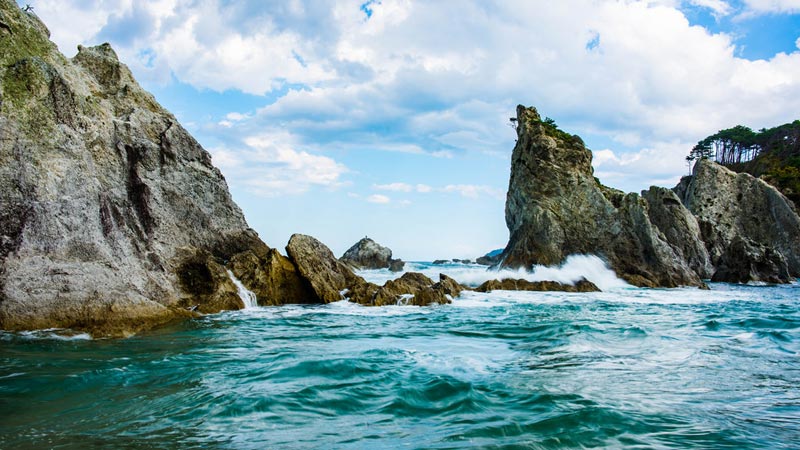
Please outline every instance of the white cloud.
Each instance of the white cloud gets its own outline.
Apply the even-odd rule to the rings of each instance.
[[[441,189],[443,192],[452,193],[454,192],[468,198],[477,198],[483,195],[485,195],[499,199],[505,199],[506,192],[490,186],[481,185],[459,184],[457,185],[448,185]]]
[[[432,188],[430,186],[423,184],[417,184],[416,187],[417,192],[422,193],[427,193],[431,192]]]
[[[723,0],[690,0],[690,3],[697,6],[704,7],[712,10],[716,16],[725,16],[730,14],[734,10],[729,3]]]
[[[289,194],[300,194],[315,186],[320,187],[336,188],[344,184],[340,177],[348,171],[344,165],[329,157],[315,154],[296,149],[296,143],[288,133],[278,132],[250,136],[243,139],[241,147],[236,149],[222,147],[211,149],[214,164],[223,170],[229,183],[235,186],[241,186],[253,193],[261,196],[270,197]]]
[[[367,201],[371,203],[382,204],[387,204],[391,202],[391,199],[387,196],[379,194],[375,194],[368,197],[367,196]]]
[[[800,11],[800,0],[743,0],[748,10],[754,13],[795,13]]]
[[[663,178],[662,166],[673,169],[690,148],[671,144],[693,142],[715,131],[741,123],[757,128],[794,120],[800,104],[800,51],[754,62],[738,57],[733,37],[692,25],[680,9],[682,0],[618,1],[574,0],[567,2],[521,0],[498,2],[488,7],[481,1],[414,2],[399,0],[372,3],[372,17],[368,21],[358,1],[308,3],[275,1],[266,9],[260,2],[178,1],[145,2],[96,0],[90,2],[42,0],[33,4],[53,31],[53,39],[67,47],[107,36],[134,70],[168,79],[171,75],[199,89],[235,89],[259,95],[284,85],[293,87],[250,117],[230,115],[218,123],[222,131],[274,129],[277,123],[294,141],[291,153],[261,149],[287,166],[298,160],[306,167],[331,168],[330,178],[337,180],[343,172],[333,159],[297,147],[335,151],[389,151],[457,159],[468,152],[507,156],[514,134],[506,125],[516,103],[533,104],[571,133],[597,135],[636,152],[639,147],[664,149],[649,158],[666,163],[637,165],[636,177]],[[800,0],[744,0],[744,9],[755,14],[800,12]],[[685,0],[720,15],[733,14],[732,2],[721,0]],[[302,186],[331,183],[324,170],[311,170],[312,180]],[[635,165],[618,163],[618,169],[631,169]]]
[[[394,183],[379,185],[373,185],[373,188],[380,190],[392,191],[399,192],[411,192],[414,188],[410,185],[406,183],[402,183],[398,182],[399,183]]]

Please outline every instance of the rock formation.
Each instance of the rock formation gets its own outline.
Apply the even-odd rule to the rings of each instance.
[[[493,266],[501,262],[502,255],[503,249],[494,250],[476,259],[476,263],[480,265]]]
[[[240,304],[229,294],[236,289],[219,265],[243,250],[265,247],[230,197],[225,180],[206,152],[173,117],[139,86],[108,44],[81,48],[75,57],[67,60],[48,39],[49,32],[34,14],[21,11],[13,0],[0,0],[0,19],[6,31],[0,34],[0,237],[0,328],[9,329],[68,327],[96,330],[100,334],[125,334],[185,315],[184,308],[199,304],[199,310],[212,311]]]
[[[800,219],[792,203],[776,189],[765,182],[745,173],[738,174],[707,159],[701,159],[695,165],[692,176],[684,178],[675,189],[685,205],[697,219],[701,236],[709,253],[711,262],[716,269],[712,281],[745,282],[751,281],[786,282],[800,275]]]
[[[460,286],[448,277],[442,275],[442,281],[435,283],[422,274],[412,272],[406,273],[399,279],[389,281],[382,287],[366,281],[361,277],[353,273],[347,265],[336,259],[331,251],[321,242],[310,236],[297,234],[292,236],[286,249],[289,256],[298,269],[301,276],[308,281],[316,297],[320,302],[327,303],[346,299],[367,306],[378,306],[402,304],[421,306],[450,303],[452,297],[460,294]]]
[[[518,106],[516,119],[518,139],[512,155],[512,167],[506,206],[506,220],[510,233],[510,239],[502,257],[502,266],[516,268],[540,264],[549,265],[560,264],[570,254],[596,254],[606,259],[613,270],[622,278],[634,285],[672,287],[682,285],[703,286],[702,282],[697,274],[673,249],[650,220],[646,201],[636,194],[626,194],[603,186],[594,178],[591,163],[592,155],[579,137],[570,135],[543,121],[535,109]]]
[[[368,237],[364,237],[346,251],[340,260],[355,269],[377,269],[388,268],[392,271],[397,272],[402,271],[405,263],[399,259],[392,259],[392,253],[391,249],[380,245]]]
[[[662,234],[664,239],[672,248],[676,255],[686,261],[690,268],[694,270],[702,279],[709,279],[714,272],[704,243],[701,238],[700,229],[696,219],[672,190],[662,187],[653,186],[648,190],[642,192],[642,197],[648,202],[648,214],[651,221]]]

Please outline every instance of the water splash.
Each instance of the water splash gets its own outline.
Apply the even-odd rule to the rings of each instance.
[[[511,269],[489,270],[483,265],[457,263],[437,265],[421,262],[410,262],[406,264],[406,272],[419,272],[436,281],[440,273],[444,274],[463,284],[471,286],[477,286],[488,280],[509,278],[522,279],[530,281],[555,281],[567,284],[574,284],[583,277],[596,284],[601,290],[605,291],[630,288],[629,284],[617,277],[601,258],[593,255],[571,255],[559,266],[533,266],[531,272],[524,269],[515,270]],[[363,270],[357,272],[368,281],[378,284],[397,278],[405,272],[394,273],[384,269],[378,270]]]
[[[234,284],[237,288],[238,294],[242,300],[244,304],[244,309],[249,309],[254,308],[258,306],[257,300],[257,296],[243,285],[240,280],[235,277],[231,270],[227,269],[227,273]]]

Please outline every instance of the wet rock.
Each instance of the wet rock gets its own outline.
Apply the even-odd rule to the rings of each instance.
[[[388,248],[380,245],[366,236],[348,249],[340,259],[340,261],[356,269],[375,269],[390,268],[392,264],[392,251]]]
[[[442,285],[435,285],[432,280],[422,274],[413,272],[408,272],[398,279],[389,281],[377,291],[372,303],[376,306],[403,304],[419,306],[427,306],[433,304],[447,304],[452,301],[447,297],[446,287]]]
[[[182,297],[179,305],[203,313],[215,313],[225,310],[238,310],[244,307],[243,301],[238,294],[238,290],[225,268],[215,260],[209,252],[191,247],[179,249],[178,257],[181,261],[177,269],[178,280],[182,288]]]
[[[237,278],[250,290],[256,294],[259,306],[272,306],[277,305],[318,303],[319,300],[309,284],[300,275],[294,264],[275,249],[269,249],[266,254],[257,255],[254,251],[248,251],[237,254],[230,261],[228,266]]]
[[[600,290],[595,284],[583,278],[573,285],[569,284],[565,284],[553,281],[539,281],[533,282],[522,279],[511,279],[507,278],[502,280],[490,280],[480,285],[475,291],[480,292],[490,292],[494,290],[529,291],[550,291],[573,292],[599,292]]]
[[[703,286],[701,279],[664,239],[649,219],[647,203],[636,194],[628,194],[603,186],[593,176],[592,155],[578,136],[569,135],[541,119],[536,109],[519,106],[517,110],[517,126],[518,140],[512,156],[511,176],[506,206],[506,220],[510,233],[510,239],[502,257],[504,267],[527,268],[534,264],[551,265],[561,264],[567,256],[574,254],[594,254],[605,258],[618,276],[638,285],[649,285],[670,287],[682,285]]]
[[[392,272],[399,272],[403,271],[405,264],[405,262],[400,259],[393,259],[390,261],[389,270]]]
[[[297,268],[300,276],[307,281],[319,300],[324,303],[339,301],[344,299],[344,291],[365,283],[364,279],[354,274],[352,270],[345,264],[336,259],[330,249],[318,240],[310,236],[300,234],[296,234],[291,237],[286,249],[289,256]]]
[[[717,282],[745,283],[756,281],[771,283],[786,283],[793,281],[789,274],[787,262],[784,257],[773,249],[745,239],[740,236],[736,236],[721,256],[719,265],[711,280]]]

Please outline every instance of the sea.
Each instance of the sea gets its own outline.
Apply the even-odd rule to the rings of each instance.
[[[800,449],[800,286],[710,284],[710,288],[646,289],[626,285],[593,256],[574,256],[559,268],[537,268],[532,272],[490,272],[480,265],[409,263],[406,270],[423,272],[435,280],[440,272],[473,286],[491,278],[508,277],[574,282],[582,276],[598,284],[603,293],[516,292],[465,293],[448,305],[365,307],[344,301],[324,305],[247,308],[203,317],[121,339],[91,339],[88,335],[61,330],[0,334],[0,449],[161,449],[555,449],[559,448],[706,449]],[[370,281],[379,283],[400,275],[378,270],[359,272]]]

